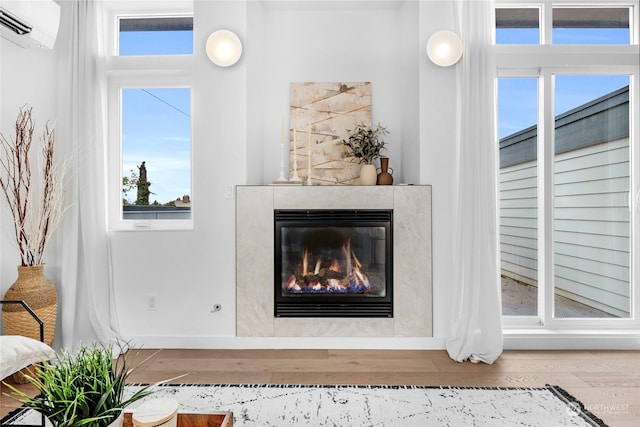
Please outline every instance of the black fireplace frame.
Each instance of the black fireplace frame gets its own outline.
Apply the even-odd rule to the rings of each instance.
[[[346,317],[393,318],[393,210],[274,210],[274,317]],[[282,290],[282,227],[326,227],[328,220],[332,227],[385,227],[385,292],[383,296],[369,296],[365,297],[349,294],[313,294],[291,295],[284,296]],[[321,221],[326,222],[322,226]]]

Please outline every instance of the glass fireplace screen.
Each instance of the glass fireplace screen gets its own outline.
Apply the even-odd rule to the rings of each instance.
[[[392,211],[275,211],[275,282],[276,316],[289,315],[290,310],[294,310],[297,316],[361,316],[390,316],[392,286],[392,226]],[[380,303],[387,308],[380,314]]]

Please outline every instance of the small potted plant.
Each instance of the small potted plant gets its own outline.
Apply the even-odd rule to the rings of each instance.
[[[385,148],[386,142],[381,138],[389,133],[386,128],[379,123],[374,129],[364,124],[360,124],[353,130],[349,130],[349,137],[342,142],[348,149],[347,157],[352,158],[360,164],[363,165],[360,174],[360,183],[363,185],[375,185],[377,177],[376,167],[372,164],[374,160],[381,157],[381,151]]]
[[[131,368],[128,364],[128,354],[123,354],[121,345],[119,346],[120,354],[113,360],[113,345],[94,344],[90,347],[83,346],[75,356],[65,352],[49,362],[43,362],[33,374],[24,374],[27,381],[35,386],[40,395],[32,397],[9,384],[5,384],[25,407],[31,408],[47,417],[54,427],[76,427],[89,425],[97,427],[122,426],[123,409],[135,402],[151,394],[153,385],[145,386],[129,397],[125,397],[125,383],[130,374],[148,358]]]

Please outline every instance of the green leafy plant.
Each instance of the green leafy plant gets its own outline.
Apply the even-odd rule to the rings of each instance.
[[[347,140],[343,140],[343,145],[347,146],[349,150],[347,157],[354,158],[359,164],[372,164],[373,160],[379,158],[381,152],[385,147],[386,143],[381,137],[390,133],[380,123],[373,129],[365,124],[360,124],[353,130],[347,130],[350,134]]]
[[[132,368],[128,366],[128,357],[135,357],[139,352],[123,353],[123,346],[119,345],[120,354],[113,360],[114,345],[95,344],[91,347],[83,346],[75,356],[65,352],[51,362],[45,362],[25,377],[41,393],[33,398],[9,384],[4,383],[24,406],[34,409],[47,417],[54,427],[72,427],[87,426],[104,427],[116,420],[125,407],[153,393],[151,388],[156,384],[146,386],[125,399],[124,391],[126,379],[138,367],[156,354],[156,352]]]

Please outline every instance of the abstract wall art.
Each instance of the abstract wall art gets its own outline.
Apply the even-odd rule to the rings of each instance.
[[[290,84],[290,172],[298,176],[306,183],[317,185],[357,185],[359,176],[360,165],[345,157],[346,148],[341,141],[347,138],[350,130],[360,124],[371,125],[371,82],[295,82]],[[311,170],[311,180],[307,179]]]

